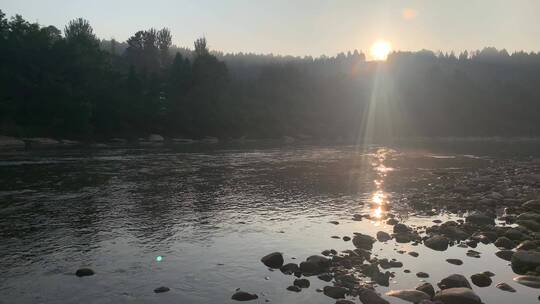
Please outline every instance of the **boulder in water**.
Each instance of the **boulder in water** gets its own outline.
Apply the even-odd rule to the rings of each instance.
[[[283,256],[280,252],[273,252],[261,258],[261,262],[267,266],[267,267],[275,269],[279,269],[283,265],[284,261]]]

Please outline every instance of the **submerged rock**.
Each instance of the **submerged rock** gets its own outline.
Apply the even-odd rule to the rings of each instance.
[[[522,251],[517,251],[512,255],[511,262],[512,269],[515,273],[520,274],[525,274],[529,271],[535,271],[536,267],[540,266],[540,252],[530,251],[520,250]]]
[[[261,258],[261,262],[267,266],[267,267],[275,269],[279,269],[283,264],[284,262],[283,255],[279,252],[273,252]]]
[[[498,289],[509,292],[516,292],[516,290],[508,284],[503,282],[499,283],[496,286]]]
[[[252,294],[242,291],[238,291],[234,293],[231,298],[232,300],[241,301],[248,301],[258,299],[258,297],[256,294]]]
[[[429,248],[435,250],[439,251],[443,251],[447,249],[449,243],[449,239],[443,236],[439,235],[435,235],[435,236],[429,238],[424,241],[424,245]]]
[[[431,297],[427,294],[425,292],[414,289],[407,289],[405,290],[399,290],[387,292],[386,295],[389,296],[396,297],[405,301],[416,303],[421,302],[419,301],[430,299]]]
[[[81,277],[94,275],[94,271],[92,269],[88,268],[81,268],[77,270],[75,274],[76,276]]]
[[[465,288],[461,287],[459,288],[451,288],[442,290],[435,295],[434,300],[438,300],[445,304],[481,304],[481,299],[469,288]]]
[[[471,288],[471,286],[467,279],[462,275],[460,274],[453,274],[443,279],[437,284],[440,289],[458,288],[463,287],[467,288]]]
[[[327,296],[335,299],[344,298],[347,291],[346,289],[342,287],[330,286],[325,286],[323,289],[323,293]]]
[[[363,304],[391,304],[386,300],[384,299],[373,290],[371,289],[365,288],[361,290],[360,290],[358,295],[360,300]]]
[[[483,273],[476,273],[478,274],[473,274],[471,277],[471,282],[472,280],[473,284],[479,287],[486,287],[491,285],[492,281],[490,277],[487,274]]]

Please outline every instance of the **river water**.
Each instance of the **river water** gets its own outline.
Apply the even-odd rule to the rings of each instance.
[[[441,213],[431,216],[416,216],[403,202],[403,197],[423,186],[438,182],[431,172],[470,172],[489,165],[495,160],[525,160],[538,156],[538,148],[512,144],[480,146],[468,144],[464,146],[446,145],[435,148],[423,146],[403,148],[375,146],[360,148],[353,146],[328,147],[324,146],[244,147],[208,146],[165,148],[46,151],[3,154],[0,159],[0,303],[232,303],[231,296],[237,288],[260,295],[253,303],[331,303],[335,301],[314,290],[329,284],[312,277],[310,287],[297,294],[286,290],[295,278],[276,271],[270,271],[258,260],[272,251],[282,251],[287,262],[298,262],[325,249],[345,250],[354,248],[352,244],[330,236],[352,236],[354,231],[372,235],[381,230],[391,232],[392,227],[378,219],[386,213],[376,203],[384,200],[407,225],[431,225],[432,219],[455,219],[456,215]],[[396,258],[404,263],[404,267],[390,270],[397,272],[389,287],[378,287],[377,291],[415,287],[421,281],[414,274],[419,271],[429,272],[430,278],[424,279],[434,284],[449,274],[460,273],[468,277],[474,273],[490,270],[496,274],[490,287],[473,289],[485,303],[537,303],[538,291],[512,282],[513,274],[507,263],[493,255],[497,249],[492,245],[478,245],[483,258],[477,259],[466,256],[466,249],[454,247],[441,253],[420,246],[390,242],[384,244],[376,242],[373,252],[381,257]],[[95,272],[94,276],[79,278],[73,274],[80,267],[91,267]],[[501,291],[494,287],[497,282],[507,282],[518,290],[514,294]],[[352,214],[371,214],[372,220],[352,221]],[[444,262],[449,257],[462,259],[465,265],[457,266]],[[398,249],[418,251],[419,258],[397,253]],[[170,292],[157,294],[152,291],[159,286],[169,286]],[[398,299],[385,297],[392,303],[406,303]],[[339,226],[328,222],[339,221]]]

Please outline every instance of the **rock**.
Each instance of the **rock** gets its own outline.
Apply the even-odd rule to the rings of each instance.
[[[248,301],[256,299],[258,299],[258,297],[256,294],[252,294],[242,291],[238,291],[234,293],[231,298],[232,300],[241,301]]]
[[[419,255],[417,252],[413,251],[407,253],[409,254],[409,255],[414,257],[418,257]]]
[[[447,249],[449,243],[449,239],[443,236],[437,235],[434,236],[429,238],[424,241],[424,245],[429,248],[435,250],[439,251],[443,251]]]
[[[332,286],[325,286],[323,289],[323,293],[327,296],[335,299],[344,298],[347,291],[345,288]]]
[[[516,244],[511,240],[508,238],[503,236],[498,238],[497,239],[494,243],[495,246],[500,248],[509,249],[510,249],[514,248]]]
[[[377,240],[381,242],[385,242],[391,239],[391,236],[387,233],[382,231],[378,231],[376,236]]]
[[[168,287],[162,286],[160,287],[159,287],[155,289],[154,288],[154,293],[161,293],[168,292],[170,289]]]
[[[512,229],[508,229],[505,233],[505,234],[503,235],[512,240],[517,241],[521,240],[525,238],[525,235],[519,230],[514,228],[510,228]]]
[[[275,269],[279,269],[283,265],[284,261],[283,256],[280,252],[273,252],[261,258],[261,262],[267,266],[267,267]]]
[[[471,280],[473,283],[475,285],[479,287],[486,287],[491,285],[492,281],[490,277],[484,273],[479,273],[471,275]]]
[[[295,279],[293,283],[294,286],[297,286],[301,288],[309,288],[310,284],[310,281],[308,279],[302,278],[304,279]]]
[[[524,209],[534,211],[532,212],[540,210],[540,200],[530,200],[526,202],[521,206],[524,208]]]
[[[397,234],[402,233],[408,233],[411,229],[406,225],[401,223],[397,223],[399,224],[394,225],[393,230],[393,232]]]
[[[516,292],[516,290],[508,284],[503,282],[499,283],[496,286],[498,289],[509,292]]]
[[[386,223],[388,225],[394,225],[398,224],[398,220],[394,219],[395,218],[391,218],[387,220]]]
[[[485,271],[482,273],[489,277],[494,277],[495,275],[493,272],[489,271]]]
[[[462,287],[471,288],[471,286],[467,279],[462,275],[460,274],[453,274],[443,279],[437,284],[440,289],[458,288]]]
[[[433,300],[440,301],[445,304],[481,304],[481,299],[469,288],[450,288],[439,291],[435,296]]]
[[[92,269],[88,268],[81,268],[77,270],[75,274],[76,276],[81,277],[94,275],[94,271]]]
[[[407,289],[405,290],[399,290],[387,292],[386,295],[389,296],[395,297],[412,303],[417,303],[423,300],[427,300],[431,298],[429,295],[422,291],[421,291],[414,289]]]
[[[371,277],[373,281],[382,286],[389,286],[389,280],[391,275],[389,271],[384,272],[386,273],[378,272],[373,273]]]
[[[522,276],[515,277],[513,280],[518,283],[532,288],[540,288],[540,276],[526,275],[520,275]]]
[[[300,292],[301,290],[301,288],[300,287],[295,285],[290,285],[292,286],[288,286],[287,289],[287,290],[295,292]]]
[[[279,268],[282,273],[290,275],[301,271],[298,265],[294,263],[290,263],[286,264]]]
[[[540,223],[540,214],[533,212],[527,212],[520,214],[517,218],[517,220],[530,220],[535,221]]]
[[[399,234],[394,234],[393,236],[395,239],[397,243],[407,243],[411,242],[414,238],[410,233],[397,233]]]
[[[331,274],[327,273],[323,274],[322,274],[318,276],[319,279],[326,282],[330,282],[333,278],[333,276]]]
[[[540,247],[538,242],[536,241],[527,240],[522,242],[516,247],[516,250],[534,250]]]
[[[373,248],[373,244],[376,240],[372,237],[371,236],[359,233],[355,233],[355,235],[352,240],[353,243],[355,247],[363,249],[370,250]]]
[[[525,274],[529,271],[534,271],[536,267],[540,266],[540,252],[520,250],[515,252],[512,256],[511,261],[512,270],[518,274]]]
[[[163,142],[164,140],[163,136],[156,134],[152,134],[148,136],[148,141],[153,142]]]
[[[467,256],[476,258],[480,258],[480,252],[472,250],[468,250],[466,254]]]
[[[315,255],[307,258],[307,260],[301,263],[300,266],[300,270],[303,274],[312,275],[321,273],[326,271],[327,269],[330,265],[330,260],[324,257]]]
[[[339,225],[339,222],[337,221],[330,221],[328,222],[335,225]]]
[[[540,230],[540,223],[537,222],[533,220],[519,220],[515,222],[518,224],[534,232],[539,232]]]
[[[416,291],[417,290],[421,291],[429,295],[431,299],[435,294],[435,291],[433,286],[432,285],[432,284],[425,282],[427,283],[423,283],[416,287]]]
[[[345,241],[349,241],[352,239],[348,236],[344,236],[342,239]]]
[[[360,301],[364,304],[390,304],[390,303],[377,294],[374,290],[366,288],[359,290],[359,297]]]
[[[415,274],[417,275],[416,276],[420,278],[428,278],[429,276],[430,275],[424,272],[419,272]]]
[[[447,262],[451,264],[457,265],[461,265],[463,264],[462,260],[458,259],[446,259]]]
[[[468,223],[472,223],[478,225],[494,225],[495,223],[494,218],[480,212],[474,212],[466,217],[466,222]]]

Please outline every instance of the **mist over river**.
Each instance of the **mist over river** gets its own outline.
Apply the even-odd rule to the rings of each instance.
[[[512,188],[512,199],[525,200],[536,194],[540,181],[532,181],[527,188],[515,186],[513,175],[522,172],[519,179],[540,174],[540,150],[537,142],[471,143],[430,145],[370,146],[262,145],[258,146],[190,145],[171,147],[27,151],[0,154],[0,303],[234,303],[231,299],[237,288],[259,295],[253,303],[335,303],[333,299],[315,290],[331,284],[310,276],[311,286],[297,293],[287,290],[295,278],[278,270],[270,271],[259,259],[271,252],[282,252],[286,262],[298,263],[326,249],[341,251],[354,248],[352,243],[341,238],[357,232],[374,236],[378,231],[393,232],[386,220],[392,217],[411,227],[431,226],[434,220],[461,220],[468,210],[430,207],[428,212],[418,210],[417,203],[474,197],[475,193],[457,195],[454,186],[466,181],[488,185],[484,193],[502,192],[506,188]],[[449,274],[458,273],[468,278],[474,273],[490,271],[495,274],[491,287],[472,287],[484,303],[537,303],[540,291],[513,282],[514,273],[508,262],[494,255],[498,249],[492,244],[478,244],[479,258],[468,256],[466,248],[451,246],[445,251],[435,251],[421,244],[397,243],[393,240],[374,243],[372,254],[381,258],[395,258],[403,263],[403,267],[388,269],[395,274],[388,287],[376,286],[376,291],[383,294],[392,289],[410,289],[425,281],[434,285]],[[95,275],[77,278],[75,271],[81,267],[93,268]],[[498,282],[506,282],[516,289],[515,294],[495,288]],[[449,258],[462,259],[463,266],[445,262]],[[167,293],[154,293],[154,289],[161,286],[171,288]],[[382,296],[391,303],[407,303],[399,299]],[[414,274],[421,271],[428,273],[428,278],[420,279]],[[405,253],[416,251],[418,258]],[[360,304],[358,297],[348,298]],[[505,224],[497,218],[497,225]]]

